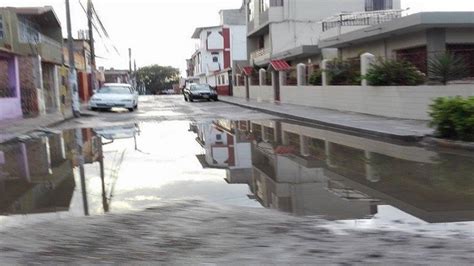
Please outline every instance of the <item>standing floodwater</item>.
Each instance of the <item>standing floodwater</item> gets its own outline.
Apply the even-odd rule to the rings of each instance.
[[[443,253],[447,262],[472,263],[472,245],[474,237],[474,154],[446,150],[432,150],[416,146],[356,136],[289,121],[271,120],[245,121],[216,120],[205,122],[176,122],[144,123],[81,130],[85,179],[81,180],[77,148],[76,129],[57,132],[38,132],[0,146],[0,230],[2,234],[0,260],[13,263],[40,261],[68,262],[68,257],[84,263],[159,261],[184,263],[207,262],[230,262],[237,256],[250,261],[293,263],[310,263],[313,254],[332,262],[335,256],[343,261],[375,262],[380,258],[394,263]],[[281,254],[270,260],[266,259],[273,253]],[[85,218],[86,211],[93,217]]]

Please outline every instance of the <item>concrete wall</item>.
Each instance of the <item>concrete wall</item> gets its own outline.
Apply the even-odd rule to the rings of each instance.
[[[274,91],[273,86],[250,86],[250,99],[254,99],[260,101],[273,101],[274,99]]]
[[[230,35],[231,41],[231,60],[234,61],[247,60],[247,40],[246,36],[247,32],[247,29],[245,25],[243,26],[239,25],[237,26],[230,26],[229,25],[231,37]]]
[[[335,15],[341,12],[361,11],[365,11],[365,0],[340,0],[336,1],[332,0],[300,0],[296,1],[292,0],[284,0],[284,5],[283,9],[284,13],[284,17],[287,19],[291,19],[319,21],[333,15]]]
[[[426,45],[427,41],[426,32],[424,31],[420,31],[414,33],[406,34],[402,36],[394,36],[386,39],[369,42],[361,44],[355,44],[350,46],[346,48],[341,48],[340,51],[343,59],[358,57],[362,54],[368,52],[378,57],[392,58],[394,56],[394,52],[401,49],[412,48]]]
[[[283,86],[281,89],[281,102],[284,103],[294,104],[345,111],[362,113],[374,115],[398,118],[426,120],[430,119],[428,112],[433,99],[446,96],[474,96],[474,87],[471,85],[451,85],[447,86],[435,86],[373,87],[351,86],[332,86],[328,87],[314,86]]]
[[[246,98],[246,90],[245,86],[234,86],[233,89],[233,96],[235,97],[242,98]]]

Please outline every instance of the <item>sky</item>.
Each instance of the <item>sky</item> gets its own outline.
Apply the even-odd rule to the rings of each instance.
[[[240,8],[243,0],[93,0],[96,9],[112,40],[102,40],[96,35],[98,39],[97,44],[98,66],[113,67],[117,69],[128,69],[128,48],[132,48],[132,53],[138,67],[155,64],[178,67],[183,73],[186,67],[185,59],[190,57],[196,48],[196,42],[190,38],[196,27],[218,25],[219,21],[218,11],[222,9]],[[474,0],[402,0],[403,8],[410,8],[409,13],[424,11],[474,11]],[[66,29],[65,0],[0,0],[0,6],[41,6],[48,5],[53,6],[61,22],[64,29]],[[86,15],[79,4],[81,2],[86,5],[87,0],[70,0],[71,4],[73,27],[73,34],[77,38],[77,30],[87,29]],[[116,53],[112,47],[112,43],[119,50],[120,54]]]

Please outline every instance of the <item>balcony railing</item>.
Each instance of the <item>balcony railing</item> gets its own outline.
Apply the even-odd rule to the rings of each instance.
[[[264,49],[257,50],[253,52],[250,54],[250,58],[255,59],[261,57],[269,56],[270,54],[270,49],[268,48],[262,48]]]
[[[62,49],[62,44],[57,41],[42,34],[39,34],[39,42],[53,47],[58,49]]]
[[[403,10],[390,10],[386,11],[381,11],[361,12],[357,12],[337,15],[329,18],[323,21],[322,25],[323,31],[327,31],[331,29],[339,27],[356,26],[367,26],[380,24],[386,22],[402,17]]]

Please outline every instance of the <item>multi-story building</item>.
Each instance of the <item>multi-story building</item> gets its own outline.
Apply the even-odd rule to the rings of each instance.
[[[269,65],[272,60],[283,60],[290,64],[307,63],[309,59],[313,62],[319,62],[322,58],[326,51],[322,51],[318,45],[320,36],[323,32],[323,20],[333,15],[355,12],[375,11],[389,9],[401,9],[400,0],[342,0],[336,1],[328,0],[244,0],[247,17],[247,37],[248,57],[250,61],[250,65],[263,67]],[[328,56],[333,56],[330,50]]]
[[[85,39],[74,39],[74,52],[75,64],[77,72],[79,95],[82,102],[87,102],[93,94],[91,83],[92,74],[91,57],[91,50],[89,40]],[[63,51],[64,61],[66,65],[69,65],[69,52],[68,47],[64,46]],[[66,43],[69,41],[65,38],[64,43]]]
[[[15,54],[16,67],[10,67],[10,73],[16,71],[20,73],[18,87],[14,93],[10,93],[10,102],[7,107],[17,111],[12,113],[12,117],[20,117],[18,110],[22,111],[23,115],[34,116],[49,113],[55,113],[66,109],[67,96],[60,91],[60,67],[63,63],[62,42],[63,42],[61,26],[59,20],[51,7],[19,8],[0,8],[0,49],[4,53]]]
[[[188,69],[188,77],[198,77],[201,83],[207,83],[212,86],[217,88],[219,95],[232,95],[232,70],[236,68],[238,63],[246,62],[247,58],[245,16],[245,11],[242,7],[241,9],[225,10],[220,10],[220,24],[217,26],[197,28],[192,36],[193,39],[199,40],[198,47],[192,57],[188,62],[188,66],[194,69]]]

